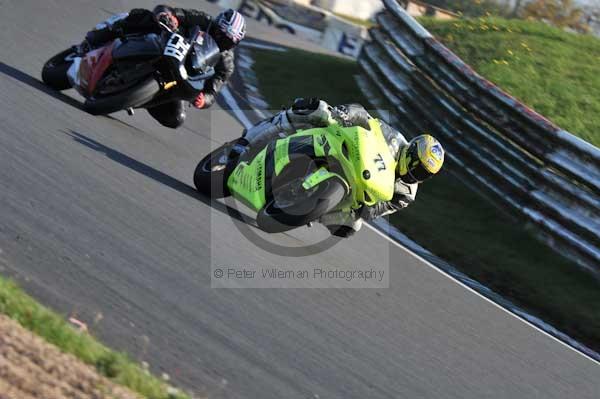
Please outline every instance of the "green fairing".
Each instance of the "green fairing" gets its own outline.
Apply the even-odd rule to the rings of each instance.
[[[276,175],[279,175],[283,169],[289,162],[289,155],[288,151],[289,147],[289,136],[288,138],[277,140],[275,154],[275,171]]]
[[[344,172],[342,177],[351,189],[351,200],[344,203],[352,209],[358,209],[362,204],[373,205],[378,202],[391,200],[394,190],[396,161],[392,156],[377,120],[373,119],[370,122],[370,130],[359,127],[344,128],[338,125],[331,125],[325,128],[317,128],[300,131],[283,139],[277,140],[275,146],[275,175],[279,175],[290,162],[289,145],[291,138],[302,136],[313,136],[315,157],[332,157],[338,160]],[[241,162],[232,173],[227,183],[234,196],[257,211],[266,205],[265,180],[266,147],[250,162]],[[304,188],[308,189],[326,179],[337,174],[327,173],[320,169],[305,178]]]
[[[265,186],[265,159],[267,150],[266,148],[259,152],[250,163],[246,162],[241,162],[232,173],[228,180],[228,186],[233,196],[258,212],[266,203]]]
[[[331,172],[323,167],[306,177],[302,185],[305,190],[309,190],[314,187],[315,187],[324,181],[333,177],[338,177],[345,181],[342,177],[335,173]],[[349,189],[349,187],[346,188]]]

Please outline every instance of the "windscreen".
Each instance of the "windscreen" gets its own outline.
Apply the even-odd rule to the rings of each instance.
[[[220,49],[212,37],[205,32],[201,32],[200,31],[193,44],[192,66],[194,70],[201,74],[209,72],[216,64],[219,60],[220,56]]]
[[[402,134],[397,130],[392,127],[385,122],[379,119],[380,124],[383,135],[388,143],[390,151],[395,160],[397,159],[400,148],[402,145],[406,144],[406,140]]]

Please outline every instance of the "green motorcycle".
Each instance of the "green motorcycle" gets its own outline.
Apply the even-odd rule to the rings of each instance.
[[[227,143],[205,157],[197,166],[194,176],[194,183],[199,192],[217,198],[232,196],[257,212],[257,223],[262,230],[271,233],[287,231],[307,224],[332,211],[358,209],[363,205],[371,206],[381,201],[390,201],[394,192],[396,162],[384,137],[379,120],[371,119],[369,123],[370,129],[356,126],[346,127],[336,124],[327,127],[302,130],[285,138],[275,140],[260,148],[251,148],[237,157],[231,157],[231,150],[235,142]]]

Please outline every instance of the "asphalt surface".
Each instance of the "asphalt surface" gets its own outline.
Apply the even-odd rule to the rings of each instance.
[[[228,113],[219,110],[191,112],[185,127],[175,132],[159,126],[142,110],[132,117],[120,112],[111,118],[91,116],[80,110],[72,92],[61,95],[47,90],[37,81],[43,61],[82,37],[85,31],[108,13],[146,4],[142,1],[2,1],[0,92],[0,273],[15,277],[32,295],[59,312],[74,315],[90,324],[91,330],[105,343],[150,363],[152,370],[168,372],[177,385],[213,398],[600,398],[600,366],[479,297],[368,229],[316,255],[302,257],[279,255],[263,250],[246,237],[222,204],[212,204],[192,190],[192,172],[198,160],[217,144],[240,134],[241,127]],[[211,266],[229,266],[350,267],[389,266],[390,288],[376,289],[211,289]],[[300,247],[326,236],[321,226],[265,238],[281,246]],[[296,40],[267,31],[266,35],[293,46]],[[287,249],[289,255],[299,255],[305,249]],[[248,228],[261,238],[266,236],[252,227]]]

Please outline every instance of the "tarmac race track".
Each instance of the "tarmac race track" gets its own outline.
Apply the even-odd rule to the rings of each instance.
[[[90,116],[79,109],[75,93],[53,94],[38,82],[41,66],[50,56],[82,38],[86,30],[111,13],[147,4],[143,1],[3,1],[0,89],[0,267],[2,274],[14,277],[28,292],[57,311],[83,319],[103,342],[149,363],[155,372],[169,372],[175,384],[211,398],[600,398],[600,366],[479,297],[369,229],[316,255],[283,256],[259,249],[237,226],[221,204],[212,204],[192,190],[192,172],[198,160],[217,144],[240,134],[241,126],[225,111],[191,111],[185,127],[175,132],[161,127],[142,110],[132,117],[120,112],[111,118]],[[380,289],[211,289],[211,266],[238,267],[245,265],[339,268],[390,265],[390,288]],[[321,226],[268,237],[275,244],[297,248],[288,254],[302,255],[302,246],[326,236]],[[295,40],[278,33],[277,41],[295,45]],[[276,36],[265,28],[256,28],[257,36]],[[203,6],[205,2],[187,1],[179,4]],[[250,226],[257,236],[266,236]]]

